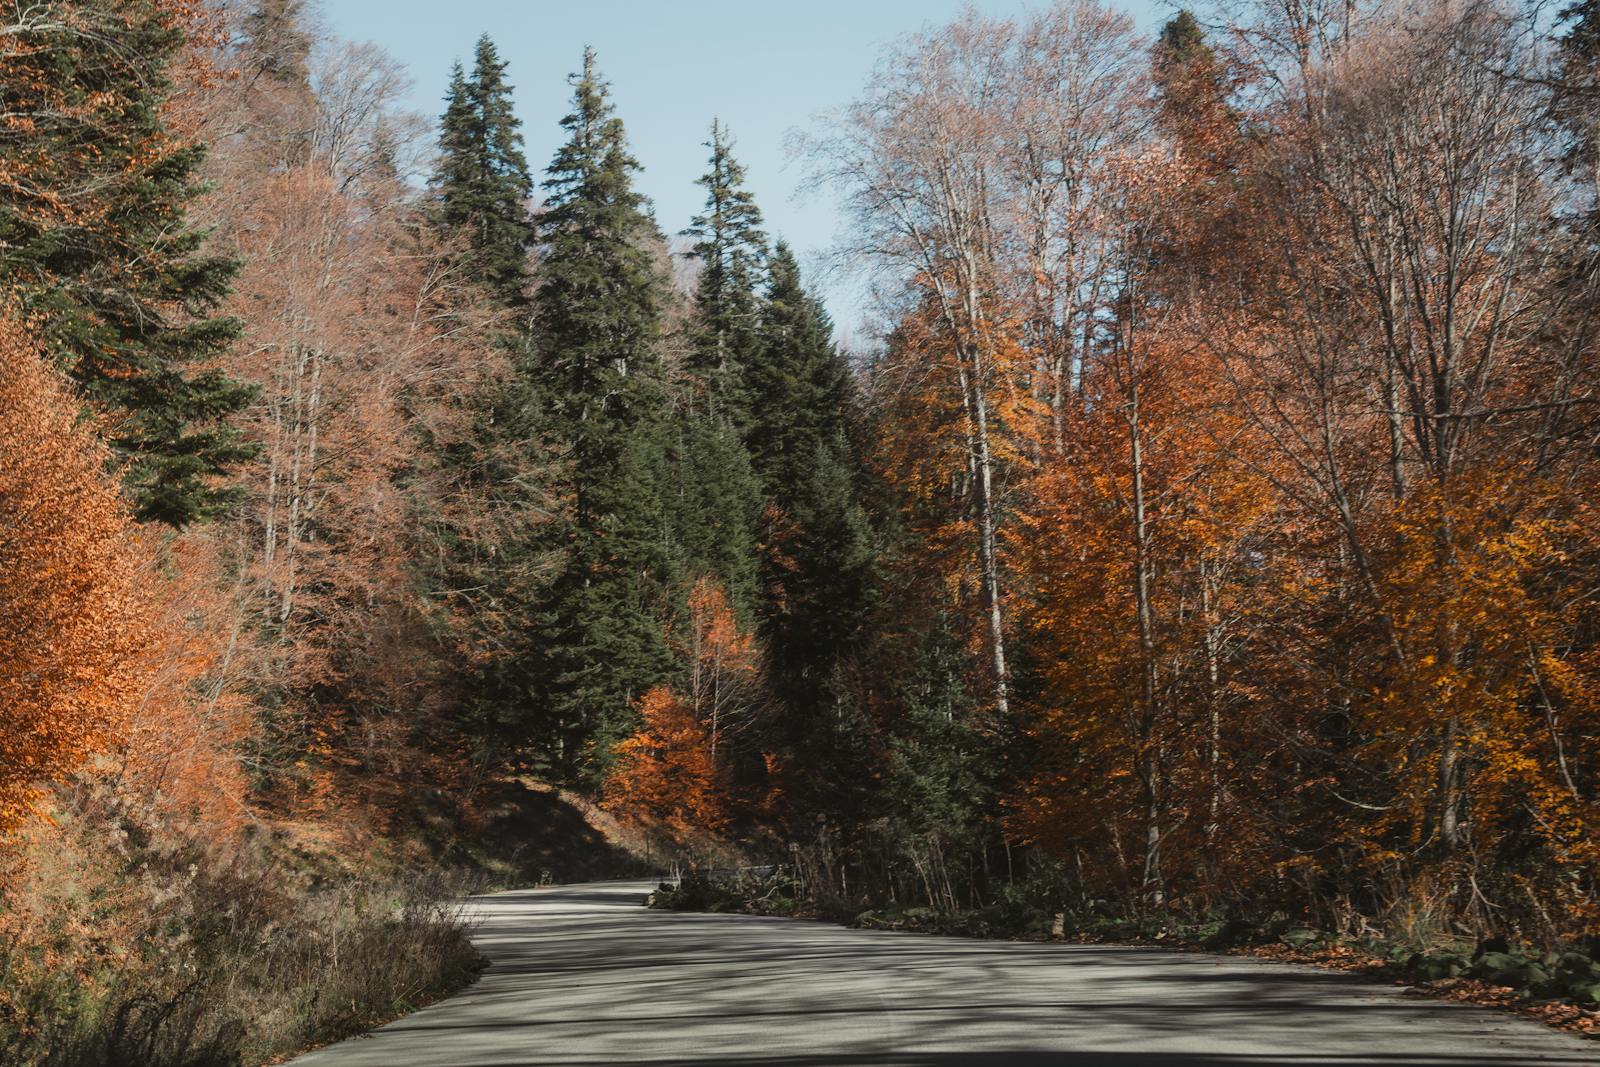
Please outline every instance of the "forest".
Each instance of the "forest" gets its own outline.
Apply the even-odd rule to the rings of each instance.
[[[869,296],[881,333],[845,348],[801,253],[767,228],[728,127],[708,114],[700,214],[663,222],[638,190],[624,112],[593,49],[562,72],[523,69],[486,34],[456,67],[437,117],[406,111],[410,74],[375,46],[331,38],[301,0],[36,0],[0,9],[0,1061],[23,1064],[255,1064],[355,1032],[461,986],[478,966],[451,898],[538,874],[488,862],[482,841],[508,791],[553,790],[627,836],[641,865],[689,870],[777,864],[786,909],[823,915],[972,916],[1013,933],[1044,922],[1132,937],[1185,923],[1212,936],[1351,940],[1451,970],[1451,945],[1584,951],[1594,963],[1518,983],[1596,1005],[1600,997],[1600,52],[1600,4],[1473,0],[1215,0],[1142,27],[1099,0],[906,28],[847,102],[792,137],[794,155],[850,222],[829,262]],[[527,159],[513,92],[567,98],[559,148],[546,164]]]

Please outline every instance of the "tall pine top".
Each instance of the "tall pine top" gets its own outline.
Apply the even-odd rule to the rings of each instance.
[[[507,66],[486,34],[479,39],[470,77],[459,64],[454,67],[441,122],[441,156],[434,182],[442,225],[463,231],[472,250],[473,267],[505,306],[515,308],[527,305],[528,268],[527,257],[532,235],[525,208],[534,188],[523,149],[523,138],[512,105],[512,87],[505,77]]]
[[[732,141],[725,126],[714,119],[706,146],[711,150],[708,172],[697,181],[707,192],[705,208],[683,233],[696,239],[692,251],[701,264],[697,295],[701,326],[690,367],[702,378],[709,408],[743,423],[746,418],[742,378],[756,346],[760,311],[756,288],[765,257],[765,236],[761,229],[762,217],[751,192],[744,187],[745,170],[732,155]]]
[[[559,380],[558,392],[575,405],[604,404],[608,415],[627,417],[630,397],[639,387],[626,381],[654,375],[657,328],[657,270],[646,242],[657,233],[644,198],[633,189],[632,176],[640,168],[627,149],[623,124],[614,113],[607,84],[599,77],[593,49],[585,49],[582,72],[574,77],[573,110],[560,122],[569,139],[556,151],[543,185],[548,197],[538,227],[541,250],[541,278],[536,325],[544,362]],[[601,414],[588,409],[571,413],[583,419]]]

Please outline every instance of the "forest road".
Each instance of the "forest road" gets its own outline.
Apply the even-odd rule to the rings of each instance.
[[[1600,1065],[1600,1046],[1520,1018],[1404,995],[1397,989],[1307,967],[1132,947],[993,942],[845,928],[819,922],[655,911],[640,906],[651,884],[614,882],[495,894],[471,901],[481,922],[474,940],[493,963],[469,989],[377,1030],[293,1060],[297,1067],[493,1067],[655,1065],[991,1067],[1272,1067]]]

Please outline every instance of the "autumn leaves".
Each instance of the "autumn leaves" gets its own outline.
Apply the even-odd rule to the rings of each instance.
[[[1088,892],[1118,896],[1131,908],[1272,901],[1336,921],[1427,885],[1464,922],[1554,934],[1586,916],[1594,889],[1595,716],[1592,595],[1593,375],[1584,223],[1564,212],[1594,160],[1564,153],[1527,27],[1502,11],[1431,4],[1334,12],[1247,6],[1209,38],[1188,15],[1169,22],[1150,56],[1125,18],[1091,3],[1067,3],[1024,23],[973,15],[911,39],[817,150],[882,256],[908,280],[904,315],[872,382],[883,442],[876,457],[920,543],[905,566],[942,575],[932,594],[964,621],[971,685],[987,690],[988,730],[1017,732],[999,798],[1005,831],[1079,863]]]

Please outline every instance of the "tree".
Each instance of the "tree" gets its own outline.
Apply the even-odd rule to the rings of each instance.
[[[506,67],[487,33],[478,40],[470,76],[458,65],[453,69],[440,131],[440,158],[432,185],[440,225],[464,234],[473,254],[469,257],[472,270],[482,276],[500,301],[509,308],[522,308],[528,305],[528,256],[532,234],[526,207],[534,187],[522,149],[520,122],[514,114]]]
[[[992,710],[999,720],[1008,717],[1010,704],[1009,632],[1006,619],[1010,595],[1004,550],[1011,476],[1021,470],[1008,458],[1038,453],[1038,409],[1043,399],[1012,370],[1023,354],[1017,324],[1030,304],[1037,321],[1043,301],[1018,289],[1017,279],[1036,275],[1010,267],[1005,252],[1018,246],[1046,247],[1026,230],[1040,215],[1028,205],[1038,191],[1040,167],[1018,166],[1019,149],[1030,145],[1012,102],[1040,99],[1039,92],[1020,93],[1017,68],[1063,72],[1054,32],[1019,33],[1015,23],[969,11],[953,24],[911,37],[879,64],[868,88],[811,148],[822,178],[840,187],[853,222],[852,250],[899,269],[907,284],[906,301],[938,314],[942,325],[933,335],[949,348],[930,361],[925,380],[938,383],[958,405],[965,441],[962,489],[971,502],[973,548],[981,575],[978,611],[984,627]],[[1104,24],[1113,49],[1130,34],[1126,23],[1089,0],[1053,9],[1052,19]],[[1075,176],[1046,154],[1044,171]]]
[[[697,181],[708,192],[704,210],[684,233],[697,239],[691,249],[699,268],[690,343],[672,422],[674,484],[668,501],[681,568],[689,581],[714,574],[724,583],[740,618],[753,618],[757,585],[756,525],[762,501],[743,436],[749,417],[746,377],[758,345],[759,298],[755,287],[765,253],[760,213],[743,182],[743,169],[733,158],[726,128],[714,120],[711,130],[709,171]]]
[[[1215,151],[1216,127],[1230,125],[1234,117],[1227,103],[1228,90],[1221,61],[1192,13],[1184,9],[1162,26],[1153,53],[1154,82],[1160,98],[1159,117],[1181,143],[1204,152]]]
[[[664,513],[671,530],[673,571],[687,584],[713,574],[724,583],[739,618],[748,623],[755,619],[758,590],[757,526],[762,506],[760,490],[746,446],[730,418],[710,413],[692,399],[682,396],[663,431],[668,445],[663,472]],[[685,386],[693,394],[704,383],[694,379]]]
[[[169,129],[165,110],[172,87],[170,71],[196,15],[191,5],[158,1],[59,0],[31,7],[0,43],[0,78],[8,87],[11,120],[0,134],[0,160],[8,177],[0,188],[0,276],[22,296],[21,312],[44,323],[43,348],[102,417],[103,434],[119,459],[138,518],[180,526],[216,516],[238,497],[217,479],[253,452],[227,420],[249,402],[254,390],[228,377],[216,365],[241,327],[234,318],[210,317],[225,298],[239,266],[232,258],[205,251],[206,233],[186,223],[185,212],[202,187],[197,177],[207,149]]]
[[[745,169],[731,156],[732,141],[725,126],[714,119],[706,147],[711,149],[708,172],[696,181],[708,193],[703,212],[694,218],[684,235],[696,238],[691,250],[700,267],[696,297],[700,323],[689,365],[704,393],[704,405],[709,412],[743,427],[748,403],[744,378],[758,342],[759,305],[756,288],[765,257],[765,236],[760,228],[763,219],[750,191],[743,186]]]
[[[396,106],[405,86],[392,59],[371,47],[318,49],[302,83],[259,77],[228,78],[207,101],[209,128],[231,131],[211,161],[220,177],[204,205],[245,261],[229,308],[248,322],[247,339],[228,356],[230,371],[261,383],[260,397],[237,420],[260,454],[238,472],[244,499],[212,551],[227,558],[237,611],[234,664],[259,702],[259,729],[247,740],[260,795],[299,814],[336,799],[354,804],[352,778],[360,781],[361,804],[377,806],[399,792],[398,767],[416,768],[459,748],[465,675],[480,662],[493,611],[435,577],[460,543],[444,536],[495,533],[504,499],[497,492],[468,493],[455,464],[509,361],[500,338],[512,313],[470,269],[460,240],[431,224],[427,203],[384,161],[406,159],[427,133]],[[267,65],[253,39],[229,57],[247,73]],[[281,150],[303,132],[307,142],[292,163]],[[305,92],[310,108],[281,105]],[[300,28],[291,20],[277,31],[292,37]]]
[[[614,765],[605,782],[602,801],[607,809],[637,822],[662,826],[678,838],[717,833],[728,825],[727,782],[713,751],[713,738],[688,704],[665,686],[655,687],[646,692],[639,702],[639,729],[617,745]]]
[[[557,479],[563,507],[558,536],[565,560],[543,614],[540,709],[550,720],[537,734],[557,766],[570,773],[591,757],[604,762],[612,741],[628,732],[634,702],[663,676],[668,660],[658,616],[660,584],[667,569],[661,464],[664,393],[657,351],[659,275],[648,244],[659,237],[644,200],[631,186],[637,168],[590,49],[585,51],[570,113],[561,121],[569,139],[556,152],[543,184],[549,198],[538,223],[542,256],[534,319],[538,366],[548,385],[546,425],[563,471]]]
[[[142,562],[132,545],[133,527],[113,485],[103,476],[104,454],[77,421],[75,408],[13,316],[0,317],[0,443],[0,595],[7,607],[0,615],[0,830],[10,829],[27,814],[42,788],[59,782],[117,739],[152,672],[145,654],[154,612],[141,580]]]
[[[728,738],[748,730],[755,722],[764,698],[763,662],[753,635],[741,629],[722,585],[715,578],[703,577],[695,582],[688,599],[688,625],[681,641],[681,653],[687,667],[684,686],[691,707],[708,731],[710,754],[714,760],[720,747],[725,752]]]
[[[546,524],[554,493],[548,484],[543,383],[532,350],[532,279],[529,267],[535,232],[527,208],[533,189],[503,62],[486,34],[479,40],[472,74],[455,65],[440,126],[439,157],[433,180],[434,222],[445,241],[465,251],[452,259],[451,271],[479,283],[502,312],[499,342],[508,363],[487,390],[462,404],[469,415],[469,432],[440,445],[441,459],[455,473],[455,502],[441,517],[440,596],[466,619],[463,721],[485,754],[520,736],[533,690],[540,613],[557,549],[550,544]]]
[[[819,301],[805,291],[797,262],[786,244],[779,242],[771,260],[771,278],[762,312],[760,343],[745,375],[752,410],[747,438],[767,504],[761,527],[764,634],[773,656],[775,681],[791,710],[794,737],[804,736],[807,723],[822,710],[827,685],[857,639],[867,609],[874,549],[859,491],[860,465],[853,446],[856,399],[851,371],[833,343],[831,322]]]
[[[312,42],[304,27],[304,0],[260,0],[242,19],[243,38],[237,60],[250,87],[246,93],[252,105],[248,118],[257,128],[253,141],[271,154],[257,162],[268,165],[304,165],[313,146],[313,123],[319,107],[311,85],[310,57]],[[274,132],[271,138],[261,136],[263,125]]]

